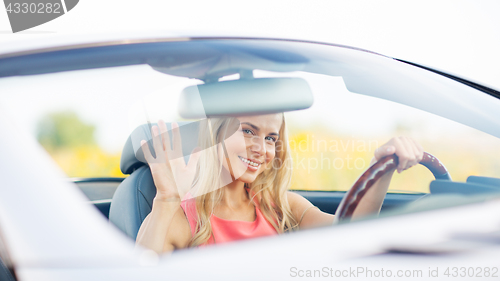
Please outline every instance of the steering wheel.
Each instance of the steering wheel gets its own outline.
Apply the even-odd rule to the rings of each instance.
[[[357,206],[365,194],[373,185],[378,180],[384,175],[398,166],[398,157],[394,154],[382,158],[365,171],[358,179],[349,191],[345,195],[338,208],[336,214],[336,221],[349,221]],[[423,159],[418,163],[429,169],[436,179],[452,180],[447,170],[441,162],[434,156],[424,151]]]

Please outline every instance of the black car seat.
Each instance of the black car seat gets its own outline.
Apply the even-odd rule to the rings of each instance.
[[[0,260],[0,280],[5,281],[15,281],[14,274],[12,270],[8,268],[2,259],[1,257]]]
[[[146,162],[140,144],[141,140],[148,140],[148,144],[151,149],[151,132],[150,127],[156,124],[144,124],[134,130],[127,140],[121,156],[120,167],[122,173],[130,175],[119,185],[113,196],[110,207],[109,220],[130,237],[135,240],[139,229],[146,216],[151,212],[153,200],[156,194],[156,190],[149,167]],[[196,147],[199,126],[199,122],[185,123],[179,122],[179,126],[183,145],[183,153],[186,164],[189,157],[189,153]],[[167,128],[171,130],[171,125],[167,123]]]

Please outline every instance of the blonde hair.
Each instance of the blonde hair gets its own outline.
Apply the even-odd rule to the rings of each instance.
[[[229,117],[225,118],[211,118],[207,120],[207,126],[200,125],[200,132],[199,145],[204,148],[210,148],[203,150],[199,160],[194,184],[197,188],[195,199],[196,200],[197,220],[196,230],[188,246],[197,246],[207,243],[213,234],[210,218],[216,206],[222,200],[224,192],[223,185],[223,178],[228,177],[227,170],[223,168],[222,161],[218,160],[223,158],[221,143],[228,136],[234,132],[234,126],[239,124],[235,118]],[[284,115],[282,115],[282,124],[279,132],[280,138],[276,144],[276,153],[275,157],[265,171],[258,175],[254,182],[247,185],[253,200],[257,201],[261,211],[265,218],[275,229],[279,233],[295,230],[298,224],[291,211],[287,198],[287,194],[291,181],[291,157]]]

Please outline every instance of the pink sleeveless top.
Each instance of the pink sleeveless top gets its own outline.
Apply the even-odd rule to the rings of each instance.
[[[256,202],[255,212],[256,210],[256,219],[252,222],[245,221],[227,220],[218,217],[212,214],[210,220],[212,227],[213,236],[208,240],[206,244],[222,243],[244,239],[278,234],[274,228],[264,217],[259,208]],[[188,220],[191,230],[192,236],[196,231],[197,221],[196,202],[194,197],[193,199],[188,192],[181,203],[181,205]]]

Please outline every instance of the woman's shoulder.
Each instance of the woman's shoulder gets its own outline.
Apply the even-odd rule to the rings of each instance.
[[[296,220],[300,219],[303,213],[306,209],[311,207],[313,204],[301,195],[297,193],[292,191],[288,191],[287,194],[287,199],[291,210]]]
[[[288,192],[287,190],[287,199],[290,205],[295,204],[311,204],[312,206],[312,203],[306,199],[306,198],[299,194],[295,192],[289,190]]]
[[[288,195],[287,199],[289,200],[290,207],[293,214],[299,224],[301,229],[311,228],[316,227],[323,226],[332,225],[334,219],[334,215],[326,213],[322,211],[305,198],[299,194],[294,192],[288,191]]]

